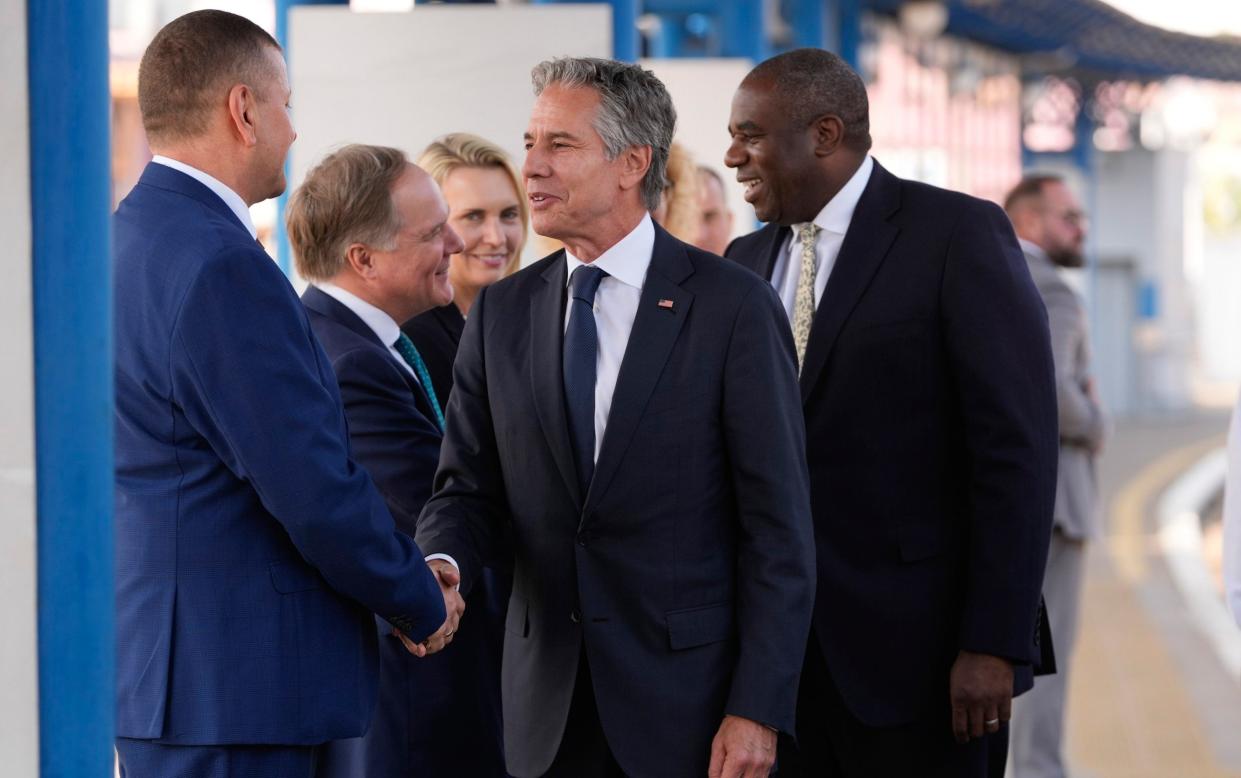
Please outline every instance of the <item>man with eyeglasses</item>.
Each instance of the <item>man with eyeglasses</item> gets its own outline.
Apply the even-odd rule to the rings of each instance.
[[[1060,275],[1060,268],[1078,268],[1084,264],[1083,245],[1087,226],[1080,203],[1061,177],[1047,174],[1027,175],[1007,196],[1005,205],[1048,314],[1056,377],[1060,447],[1053,531],[1044,579],[1044,593],[1047,611],[1056,646],[1057,674],[1038,677],[1033,690],[1014,704],[1010,733],[1012,778],[1059,778],[1067,773],[1061,748],[1069,663],[1075,638],[1087,541],[1102,534],[1094,463],[1105,437],[1106,421],[1090,370],[1090,353],[1086,311],[1079,297]]]

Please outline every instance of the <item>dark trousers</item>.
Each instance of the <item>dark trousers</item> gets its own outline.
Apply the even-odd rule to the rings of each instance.
[[[486,568],[468,597],[466,611],[451,646],[437,654],[419,659],[409,654],[385,622],[380,622],[380,673],[378,704],[365,736],[325,744],[315,778],[430,778],[455,775],[471,778],[505,778],[499,673],[505,609],[509,583]]]
[[[309,778],[313,776],[320,746],[273,746],[251,745],[209,746],[182,746],[161,744],[150,740],[117,738],[115,742],[119,760],[121,778]]]
[[[797,742],[782,733],[779,744],[778,778],[1003,778],[1007,752],[1008,730],[1004,724],[999,732],[960,745],[953,739],[949,702],[945,693],[942,711],[902,726],[878,728],[861,723],[848,709],[829,673],[818,642],[812,633],[800,687],[797,711]]]
[[[599,717],[585,651],[583,650],[579,662],[579,666],[565,730],[557,754],[544,778],[624,778],[624,774],[612,753],[605,736]]]

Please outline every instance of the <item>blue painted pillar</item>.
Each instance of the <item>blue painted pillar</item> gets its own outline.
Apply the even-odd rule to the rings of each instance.
[[[27,3],[35,391],[40,759],[42,778],[107,778],[113,774],[114,696],[113,396],[110,234],[111,170],[107,0],[85,0],[70,5],[57,0],[31,0]]]
[[[1083,83],[1075,123],[1075,140],[1073,152],[1073,160],[1082,177],[1084,191],[1082,195],[1086,212],[1091,217],[1098,213],[1098,183],[1096,167],[1096,151],[1093,139],[1095,124],[1091,115],[1094,99],[1094,84]],[[1087,285],[1086,303],[1092,331],[1098,332],[1098,307],[1096,303],[1098,291],[1098,244],[1096,230],[1090,229],[1086,233],[1085,245]]]
[[[288,41],[288,23],[289,11],[296,6],[323,5],[348,5],[349,0],[275,0],[275,37],[283,49],[286,63],[291,62]],[[277,198],[277,217],[273,232],[276,251],[276,260],[279,266],[286,275],[291,274],[292,256],[285,224],[285,214],[289,192],[288,189]],[[286,181],[290,173],[287,159],[285,166]],[[297,100],[296,93],[292,99]]]
[[[677,15],[665,14],[660,16],[660,24],[649,40],[649,56],[656,58],[674,58],[682,55],[685,36],[685,20]]]
[[[835,0],[837,17],[835,27],[837,31],[837,54],[855,70],[860,70],[859,50],[862,38],[861,22],[862,18],[862,9],[861,0]]]
[[[628,62],[636,62],[640,55],[640,38],[637,22],[640,11],[640,0],[611,0],[613,11],[613,57],[618,60]]]
[[[769,57],[771,53],[763,0],[734,0],[730,2],[722,3],[720,9],[722,57],[744,57],[759,62]]]
[[[828,48],[828,42],[825,7],[828,3],[824,0],[789,0],[789,23],[792,29],[794,48]]]
[[[608,0],[607,4],[612,7],[613,38],[613,58],[621,61],[636,62],[640,55],[640,37],[637,25],[638,18],[642,10],[640,0]],[[533,0],[534,4],[553,4],[564,0]],[[573,3],[581,0],[568,0]]]
[[[1036,152],[1029,149],[1022,139],[1021,150],[1022,167],[1024,172],[1038,171],[1042,166],[1071,165],[1078,170],[1082,183],[1081,200],[1088,219],[1098,214],[1098,173],[1096,169],[1097,153],[1093,139],[1096,126],[1091,114],[1094,84],[1082,84],[1079,106],[1074,123],[1074,144],[1071,150],[1060,152]],[[1086,264],[1084,270],[1087,279],[1085,301],[1092,330],[1098,332],[1098,307],[1096,303],[1098,290],[1098,242],[1096,229],[1087,230],[1084,251]],[[1156,308],[1144,305],[1146,301],[1155,299],[1153,291],[1139,302],[1139,316]],[[1039,82],[1035,79],[1026,81],[1022,89],[1036,88]],[[1142,289],[1139,294],[1146,295],[1148,290]]]

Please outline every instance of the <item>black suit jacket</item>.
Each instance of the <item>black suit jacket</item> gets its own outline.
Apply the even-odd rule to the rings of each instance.
[[[374,718],[364,737],[329,743],[321,755],[319,776],[329,778],[363,775],[408,776],[462,774],[484,778],[504,775],[497,676],[499,661],[495,610],[488,601],[488,592],[480,587],[470,600],[450,650],[421,659],[409,655],[383,619],[377,620],[380,645],[380,695]],[[340,387],[354,458],[369,472],[401,529],[413,536],[419,514],[429,497],[440,452],[441,435],[426,395],[418,381],[401,365],[370,328],[346,306],[312,285],[301,296],[313,330],[328,356]]]
[[[1031,686],[1030,665],[1039,659],[1035,627],[1051,526],[1057,455],[1056,398],[1046,316],[1007,218],[995,204],[895,177],[877,165],[859,202],[813,322],[800,383],[805,415],[818,566],[814,628],[833,678],[852,713],[871,726],[890,726],[912,721],[928,711],[945,715],[948,671],[959,649],[1004,656],[1018,663],[1016,693]],[[726,255],[768,279],[789,229],[770,225],[733,242]]]
[[[583,647],[608,744],[627,775],[705,775],[712,737],[726,712],[792,731],[797,683],[808,632],[814,574],[803,435],[791,338],[777,299],[768,284],[734,265],[682,243],[657,227],[653,256],[619,375],[593,481],[587,494],[579,494],[565,412],[561,365],[566,273],[563,251],[485,289],[472,308],[459,351],[436,492],[419,521],[418,540],[428,552],[447,552],[458,560],[468,583],[485,560],[511,552],[515,567],[502,679],[508,767],[515,776],[543,775],[558,750]]]
[[[404,323],[401,328],[414,344],[423,358],[431,378],[431,383],[442,406],[446,406],[452,387],[452,369],[466,321],[454,303],[443,306],[426,311]]]

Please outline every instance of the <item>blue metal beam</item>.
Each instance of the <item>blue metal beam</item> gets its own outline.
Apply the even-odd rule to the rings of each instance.
[[[718,14],[722,3],[721,0],[643,0],[643,11],[647,13],[668,14],[679,14],[702,13],[712,15]]]
[[[828,47],[825,6],[830,4],[824,0],[790,0],[788,22],[792,29],[793,35],[792,43],[795,48],[823,48]]]
[[[721,4],[720,13],[722,40],[722,56],[748,58],[756,62],[762,61],[770,56],[771,50],[762,0],[736,0]]]
[[[290,61],[290,55],[288,41],[288,19],[291,8],[298,6],[325,5],[348,5],[349,0],[276,0],[275,11],[275,37],[283,49],[286,63]],[[276,261],[283,272],[287,275],[291,274],[292,256],[285,223],[285,215],[289,193],[288,189],[277,198],[277,216],[273,231],[273,238],[276,250]],[[286,159],[285,168],[286,180],[288,180],[290,169]]]
[[[860,70],[859,51],[862,39],[862,0],[835,0],[837,18],[835,28],[838,36],[836,53],[855,70]]]
[[[113,395],[110,248],[111,173],[109,131],[110,104],[107,2],[99,0],[68,4],[52,0],[30,0],[27,4],[35,390],[40,761],[42,778],[104,778],[113,775],[114,697]]]
[[[636,62],[640,55],[640,38],[636,22],[642,10],[641,0],[608,0],[606,4],[612,6],[613,42],[613,50],[612,57],[617,60],[629,62]],[[554,4],[566,0],[533,0],[534,4]],[[567,0],[573,2],[579,0]]]
[[[653,58],[672,58],[684,55],[685,23],[685,18],[680,15],[670,14],[660,15],[660,23],[653,33],[649,36],[648,51],[649,56]]]

